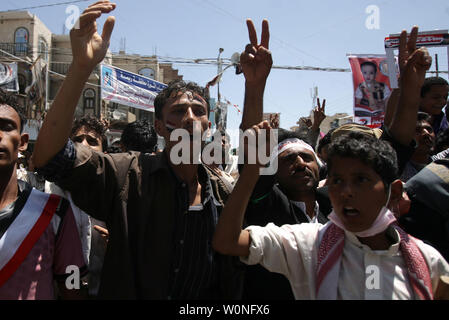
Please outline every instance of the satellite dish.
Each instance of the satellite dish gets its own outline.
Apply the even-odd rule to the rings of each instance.
[[[232,55],[230,59],[232,63],[233,65],[234,63],[234,65],[239,63],[240,61],[240,53],[236,52],[233,54]]]

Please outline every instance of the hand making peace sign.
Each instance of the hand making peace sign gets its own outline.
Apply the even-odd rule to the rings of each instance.
[[[247,24],[249,36],[250,44],[247,44],[245,50],[240,57],[240,62],[246,81],[250,83],[259,83],[257,82],[265,83],[266,80],[269,74],[273,63],[271,53],[268,49],[269,45],[269,29],[268,22],[265,18],[262,23],[262,32],[260,45],[258,42],[255,27],[251,19],[247,19]]]
[[[319,127],[322,122],[326,117],[325,112],[325,108],[326,100],[324,99],[322,104],[321,106],[320,101],[318,97],[317,99],[317,106],[313,111],[313,119],[314,117],[313,123],[313,127],[315,128],[319,128]]]
[[[407,33],[404,29],[400,34],[399,57],[399,62],[401,86],[410,87],[408,86],[416,87],[420,89],[423,84],[425,78],[426,72],[430,67],[432,62],[432,58],[429,54],[426,48],[422,47],[418,49],[416,48],[416,44],[418,32],[418,27],[414,26],[411,31],[409,38],[407,42]]]

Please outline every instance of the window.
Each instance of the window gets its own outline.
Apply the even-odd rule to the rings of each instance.
[[[84,109],[94,109],[95,107],[95,98],[96,94],[94,90],[90,88],[89,88],[85,90],[83,96],[83,101]]]
[[[39,39],[38,48],[38,54],[40,54],[42,58],[45,62],[48,62],[48,55],[49,57],[47,41],[46,43],[45,39],[44,39],[40,37]]]
[[[25,94],[26,82],[26,77],[22,74],[18,74],[19,91],[20,94]]]
[[[28,49],[29,33],[27,29],[23,27],[19,27],[15,32],[14,38],[15,46],[15,54],[20,54],[25,55],[28,53]]]
[[[153,69],[149,68],[144,68],[142,69],[141,69],[138,73],[143,76],[154,80],[155,78],[155,71]]]

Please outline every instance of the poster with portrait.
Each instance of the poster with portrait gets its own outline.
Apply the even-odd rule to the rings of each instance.
[[[15,63],[0,63],[0,88],[6,91],[17,92],[19,91],[18,74],[18,72],[17,63],[13,62]]]
[[[390,81],[388,75],[387,64],[385,55],[351,55],[348,57],[350,63],[353,77],[354,97],[354,121],[361,124],[374,128],[381,126],[384,118],[387,101],[391,93]]]

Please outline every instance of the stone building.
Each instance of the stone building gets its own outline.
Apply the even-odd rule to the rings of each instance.
[[[25,108],[28,121],[28,130],[32,142],[37,138],[37,134],[46,111],[50,105],[62,83],[72,60],[69,36],[53,34],[37,16],[26,11],[13,11],[9,12],[0,12],[0,63],[9,63],[14,62],[18,63],[19,98],[20,102]],[[132,108],[119,104],[101,100],[99,65],[90,76],[79,100],[75,113],[76,118],[89,114],[108,121],[110,125],[110,140],[121,135],[121,130],[127,123],[144,118],[154,121],[153,112]],[[166,84],[175,79],[182,79],[177,70],[167,63],[159,63],[156,56],[142,56],[123,52],[115,53],[108,51],[103,63],[117,67],[155,80]],[[38,94],[32,95],[35,90]],[[48,91],[48,95],[44,94]]]

